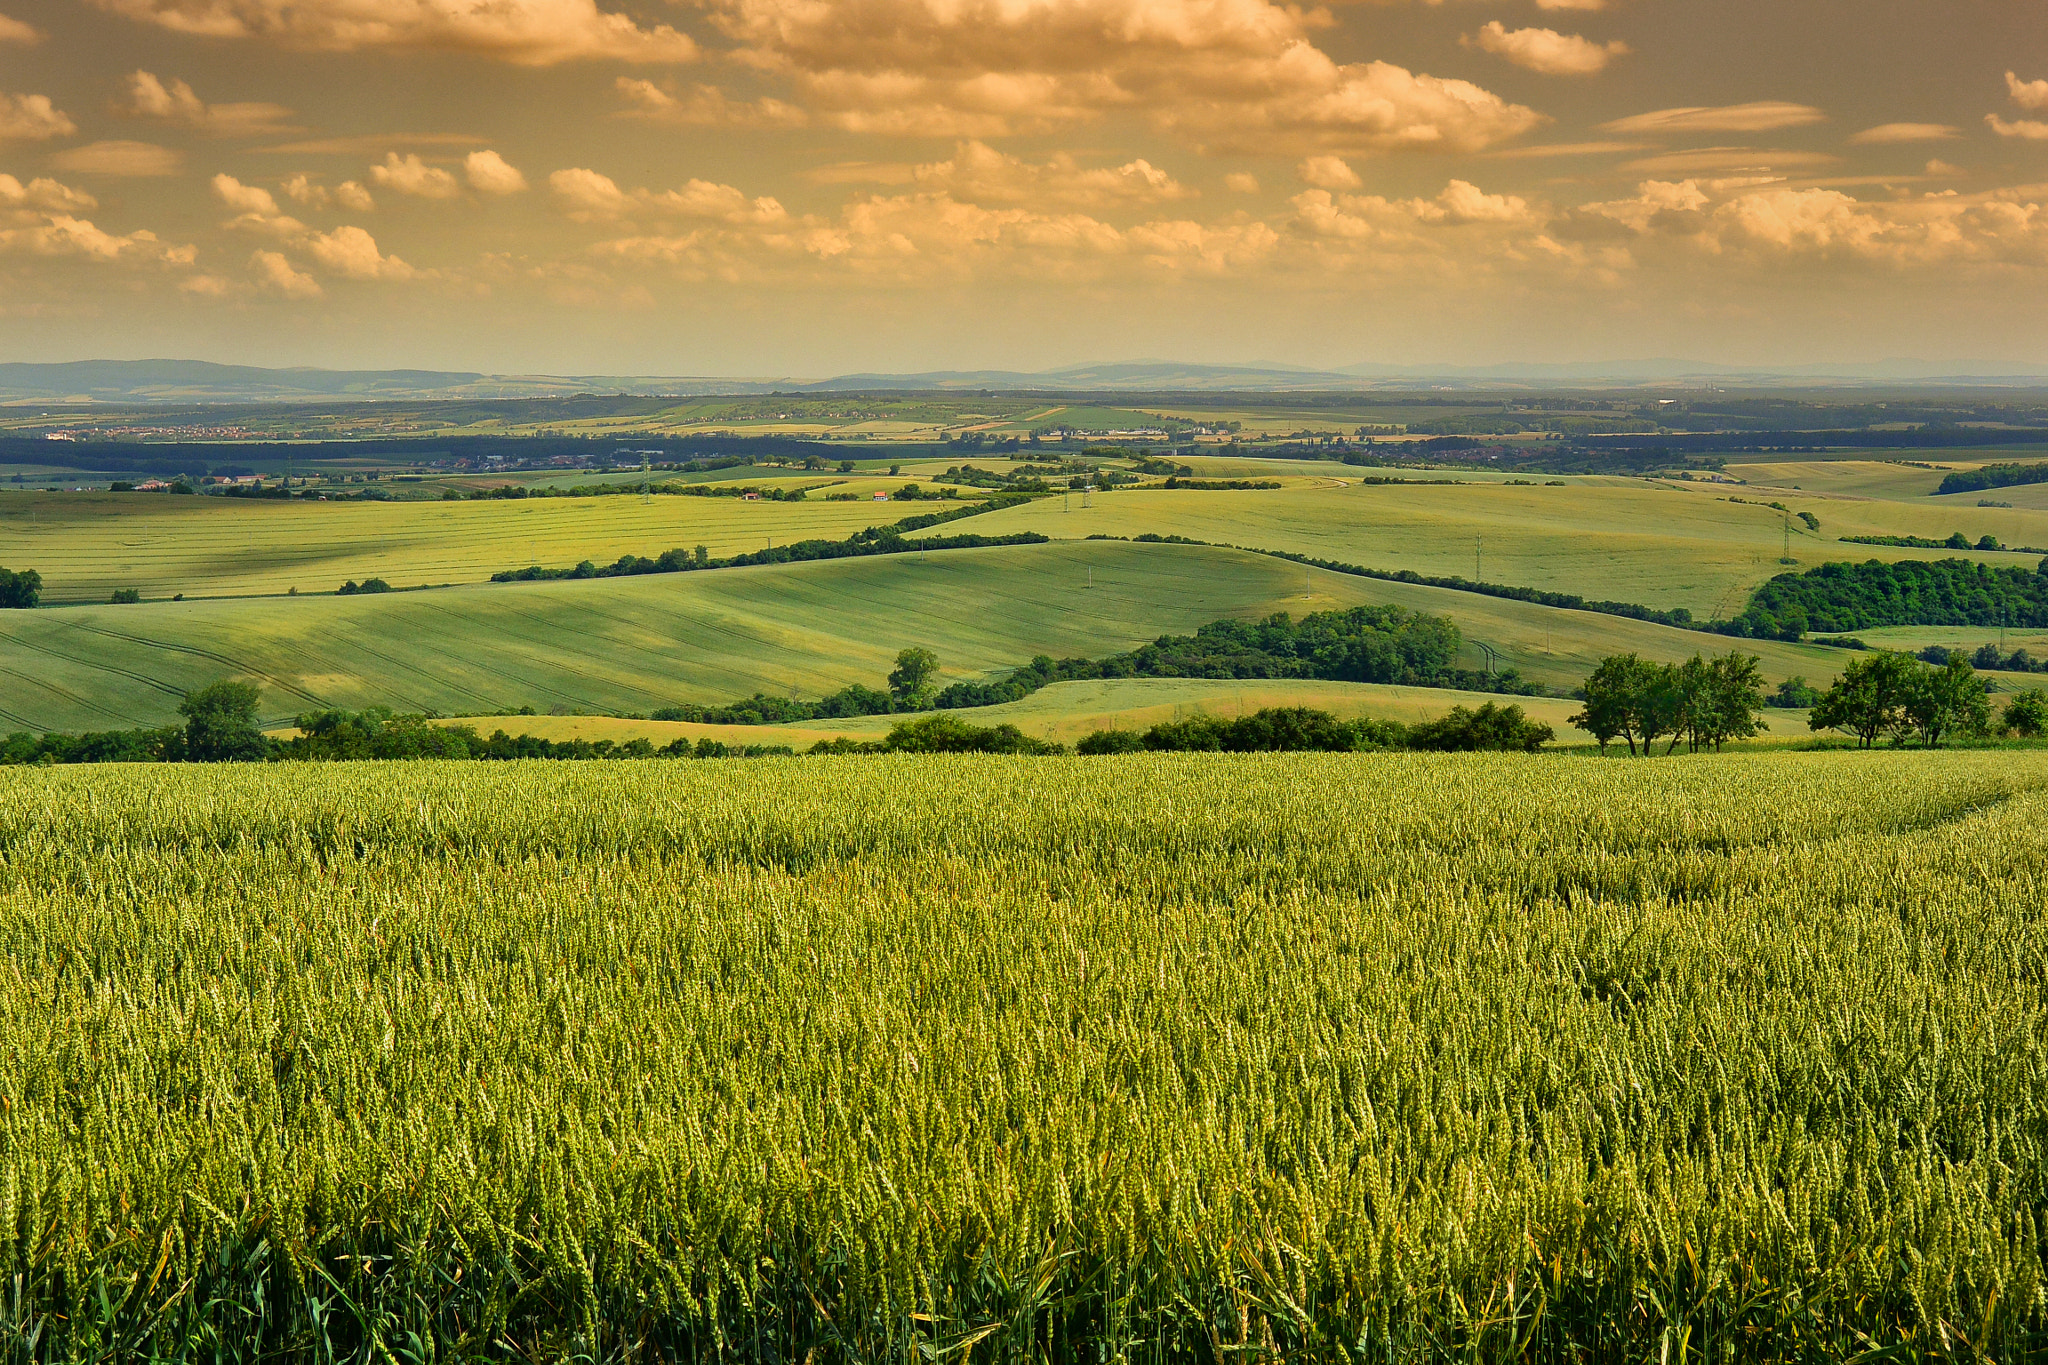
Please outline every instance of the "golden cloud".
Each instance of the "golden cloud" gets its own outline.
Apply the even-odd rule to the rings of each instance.
[[[32,46],[42,41],[42,34],[31,25],[4,15],[0,15],[0,44],[12,44],[24,46]]]
[[[468,0],[92,0],[103,9],[175,32],[214,38],[260,38],[293,48],[329,51],[380,49],[461,51],[524,65],[542,66],[583,59],[654,63],[690,62],[698,58],[697,46],[688,36],[666,25],[643,28],[626,15],[599,10],[593,0],[497,0],[493,3],[472,3]]]
[[[1631,52],[1626,43],[1615,41],[1602,44],[1577,35],[1568,35],[1544,28],[1509,30],[1498,20],[1484,26],[1470,42],[1483,50],[1503,57],[1515,64],[1542,74],[1559,75],[1588,75],[1600,73],[1615,59]]]
[[[97,201],[92,195],[47,178],[36,178],[25,185],[12,175],[0,174],[0,208],[18,212],[22,211],[73,214],[97,208]]]
[[[2048,122],[2033,120],[2022,120],[2008,121],[1995,114],[1985,116],[1987,125],[2000,137],[2034,141],[2048,140]]]
[[[171,176],[180,173],[184,157],[177,151],[149,143],[124,140],[105,140],[60,152],[51,158],[51,165],[60,170],[79,173],[142,178]]]
[[[1363,182],[1356,172],[1343,158],[1321,154],[1304,159],[1298,167],[1298,174],[1305,183],[1318,188],[1341,191],[1360,188]]]
[[[289,299],[305,301],[322,297],[324,292],[318,282],[310,275],[296,269],[282,253],[268,250],[258,250],[252,254],[251,261],[261,285],[269,290]]]
[[[376,186],[411,196],[432,199],[450,199],[460,194],[460,187],[454,176],[445,169],[428,165],[416,154],[409,153],[403,156],[396,152],[387,152],[384,163],[369,168],[369,177]]]
[[[573,218],[586,221],[639,217],[644,218],[674,217],[714,219],[731,223],[778,224],[789,217],[781,204],[771,197],[748,198],[742,191],[728,185],[693,178],[679,189],[655,192],[643,188],[627,193],[608,177],[588,168],[571,168],[551,173],[548,185]]]
[[[1030,162],[997,150],[978,140],[959,142],[953,155],[944,161],[920,164],[870,163],[823,168],[813,178],[840,183],[859,181],[919,186],[923,191],[980,203],[1027,203],[1099,208],[1121,205],[1150,204],[1193,197],[1195,192],[1142,158],[1114,167],[1083,168],[1070,153],[1056,153],[1046,162]]]
[[[1825,122],[1826,113],[1812,106],[1779,101],[1760,101],[1730,106],[1670,108],[1628,117],[1599,125],[1603,131],[1627,134],[1681,134],[1701,132],[1765,132]]]
[[[735,100],[713,85],[698,84],[680,93],[644,79],[622,76],[615,79],[615,88],[628,104],[625,116],[681,126],[768,128],[792,128],[806,126],[810,115],[798,106],[771,97],[752,101]]]
[[[496,196],[504,196],[524,192],[528,187],[525,176],[494,150],[480,150],[469,154],[464,160],[465,174],[470,187],[480,193]]]
[[[2007,71],[2005,78],[2011,100],[2022,109],[2033,111],[2048,111],[2048,79],[2023,81],[2012,71]]]
[[[217,136],[248,136],[295,131],[285,124],[293,112],[286,107],[269,103],[247,102],[209,105],[200,99],[189,84],[181,80],[164,81],[150,72],[137,70],[128,79],[129,93],[124,112]]]
[[[1899,122],[1880,125],[1860,131],[1848,140],[1854,145],[1887,145],[1920,142],[1952,140],[1961,136],[1960,130],[1954,126],[1942,124]]]
[[[19,95],[0,94],[0,141],[38,141],[76,133],[76,126],[68,116],[55,108],[50,98],[41,94]]]
[[[1541,123],[1540,116],[1467,82],[1441,79],[1380,62],[1339,64],[1308,41],[1314,14],[1260,0],[708,0],[719,27],[738,43],[737,60],[791,81],[803,106],[829,125],[864,133],[981,138],[1067,127],[1117,111],[1141,112],[1160,128],[1215,146],[1254,145],[1269,152],[1277,142],[1363,151],[1408,148],[1469,152],[1516,137]]]

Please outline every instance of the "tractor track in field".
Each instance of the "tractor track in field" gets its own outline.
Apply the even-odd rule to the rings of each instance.
[[[66,628],[105,636],[148,648],[205,659],[232,670],[261,678],[281,690],[295,695],[315,705],[327,705],[324,699],[295,684],[233,657],[197,647],[172,643],[78,622],[64,622]]]

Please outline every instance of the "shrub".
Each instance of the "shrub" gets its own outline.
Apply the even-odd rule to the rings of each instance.
[[[1107,755],[1140,752],[1146,748],[1144,735],[1137,731],[1112,728],[1095,732],[1081,739],[1076,746],[1076,753],[1083,755]]]
[[[111,604],[133,604],[141,602],[139,590],[132,588],[115,589],[110,598]]]
[[[1440,752],[1506,751],[1535,753],[1554,739],[1554,732],[1549,725],[1529,720],[1519,705],[1500,706],[1488,701],[1475,711],[1459,705],[1444,717],[1411,729],[1407,739],[1412,748]]]
[[[974,726],[949,713],[941,712],[898,724],[880,744],[880,749],[889,752],[932,753],[1054,754],[1064,752],[1063,746],[1030,737],[1013,725],[1004,724],[993,727]]]
[[[2002,714],[2002,728],[2008,733],[2025,738],[2036,738],[2048,732],[2048,693],[2038,687],[2018,694],[2008,701]]]

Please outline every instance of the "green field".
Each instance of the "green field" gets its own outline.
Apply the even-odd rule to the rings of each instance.
[[[1389,603],[1452,616],[1466,634],[1465,667],[1482,667],[1481,641],[1537,682],[1572,688],[1607,654],[1631,650],[1669,661],[1728,647],[1715,637],[1627,620],[1307,569],[1265,556],[1198,547],[1076,542],[614,579],[489,585],[366,597],[268,598],[72,608],[0,615],[0,723],[32,729],[102,729],[169,722],[184,691],[226,675],[245,677],[264,689],[264,716],[276,722],[313,707],[377,705],[462,715],[521,707],[641,713],[678,701],[717,702],[762,691],[814,698],[854,682],[877,686],[898,649],[916,644],[939,653],[947,681],[1005,671],[1039,655],[1100,657],[1219,618]],[[1747,641],[1770,677],[1827,677],[1845,658],[1837,649]]]
[[[1793,522],[1790,569],[1778,563],[1784,545],[1783,516],[1768,507],[1730,502],[1731,488],[1611,479],[1574,480],[1567,486],[1508,486],[1492,481],[1450,487],[1365,485],[1318,480],[1269,492],[1209,492],[1142,490],[1095,494],[1088,509],[1077,498],[1044,500],[979,518],[974,527],[985,535],[1032,529],[1057,538],[1175,534],[1210,542],[1284,550],[1385,571],[1408,569],[1430,576],[1456,576],[1665,608],[1685,607],[1701,618],[1736,615],[1755,587],[1777,574],[1834,560],[1929,558],[1936,552],[1838,544],[1839,534],[1998,534],[2048,546],[2048,514],[1865,503],[1785,501],[1796,511],[1815,506],[1824,526],[1818,535]],[[1958,557],[2032,565],[2033,558],[1969,553]],[[2016,515],[2034,519],[2016,527]]]
[[[805,538],[842,539],[857,529],[898,520],[918,510],[887,502],[826,502],[822,492],[800,503],[678,496],[558,498],[471,502],[296,502],[137,494],[0,494],[0,566],[38,568],[51,603],[104,602],[115,588],[136,587],[148,598],[331,592],[345,580],[381,577],[397,587],[487,580],[493,572],[538,563],[565,568],[587,558],[604,565],[624,554],[647,555],[703,544],[720,557]]]
[[[873,758],[740,763],[241,765],[0,770],[0,1183],[8,1280],[0,1338],[16,1360],[1509,1361],[2035,1360],[2048,1345],[2041,1210],[2048,1205],[2047,919],[2048,755],[1840,753],[1591,764],[1502,756],[1140,756],[1116,759]]]

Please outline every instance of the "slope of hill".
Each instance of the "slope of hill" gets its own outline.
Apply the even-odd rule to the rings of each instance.
[[[641,713],[678,701],[716,702],[761,692],[816,697],[854,682],[877,685],[903,646],[933,648],[949,681],[1010,669],[1037,654],[1098,657],[1219,618],[1389,602],[1452,616],[1466,635],[1462,666],[1483,667],[1482,642],[1527,676],[1558,688],[1574,687],[1605,654],[1631,650],[1669,660],[1730,643],[1691,632],[1449,591],[1304,569],[1270,557],[1220,549],[1111,542],[1064,543],[618,579],[490,585],[363,597],[262,598],[0,612],[0,724],[33,729],[101,729],[172,722],[182,692],[223,676],[245,677],[263,688],[265,717],[278,722],[310,707],[375,705],[469,715],[519,707]],[[1768,676],[1829,677],[1844,656],[1822,647],[1755,642]]]

